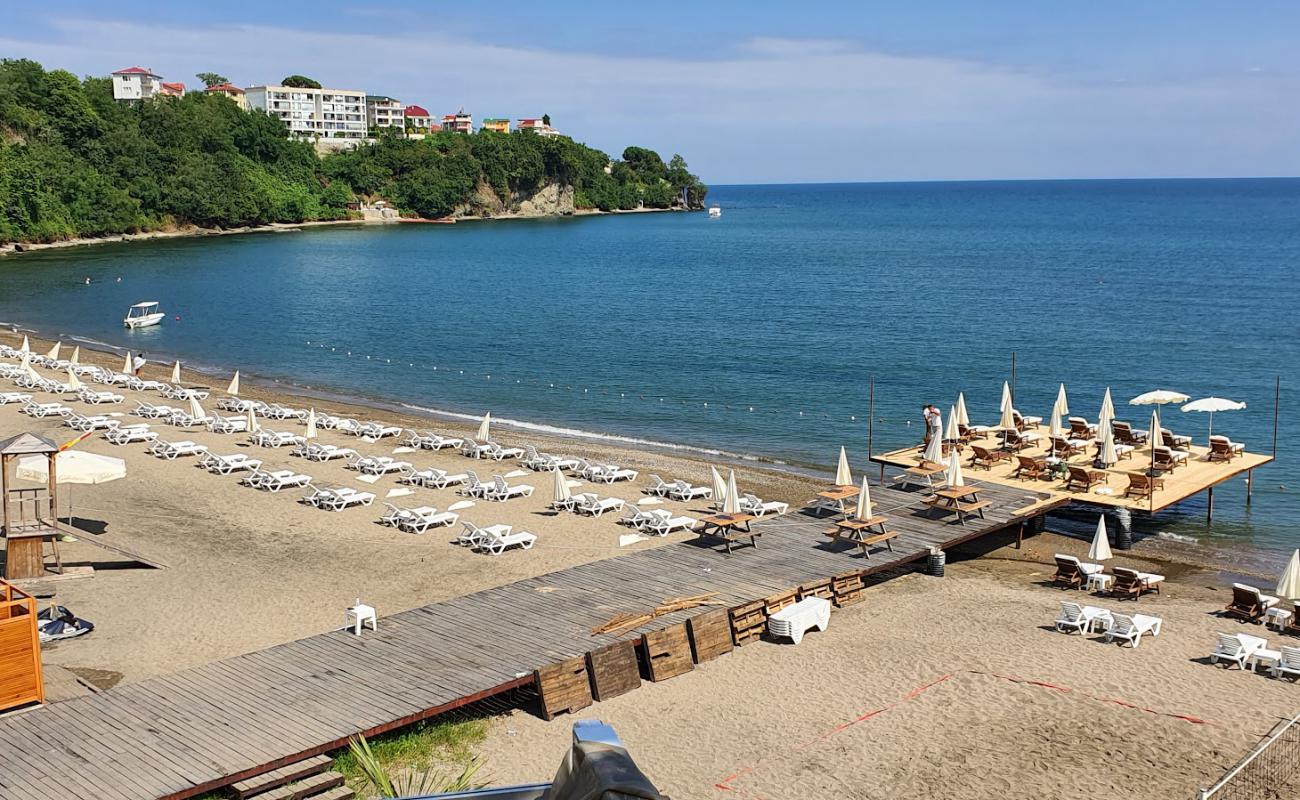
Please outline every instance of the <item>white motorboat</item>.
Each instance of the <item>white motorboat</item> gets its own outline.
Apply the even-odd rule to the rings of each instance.
[[[714,205],[708,209],[708,214],[710,218],[720,218],[722,214],[722,210],[720,206]]]
[[[165,317],[165,313],[159,310],[159,303],[155,301],[146,301],[132,305],[123,321],[124,327],[131,329],[146,327],[159,324]]]

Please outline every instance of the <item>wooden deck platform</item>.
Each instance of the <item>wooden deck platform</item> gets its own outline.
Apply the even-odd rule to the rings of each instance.
[[[970,467],[970,447],[962,451],[964,474],[967,479],[975,477],[983,481],[1044,492],[1070,501],[1146,513],[1156,513],[1225,482],[1272,462],[1274,456],[1247,452],[1229,461],[1210,461],[1206,459],[1207,447],[1193,445],[1186,464],[1160,475],[1164,488],[1157,489],[1152,497],[1124,496],[1128,481],[1125,473],[1140,473],[1149,469],[1151,453],[1145,445],[1140,447],[1105,471],[1109,476],[1107,482],[1094,487],[1088,492],[1067,490],[1065,480],[1039,479],[1023,480],[1013,476],[1019,463],[1014,458],[997,463],[987,470],[982,467]],[[871,456],[871,461],[886,466],[886,476],[892,475],[890,467],[903,468],[916,466],[920,461],[920,447],[916,446]],[[1093,447],[1089,445],[1087,452],[1067,459],[1067,463],[1092,469]],[[1021,451],[1024,456],[1042,456],[1048,454],[1049,446],[1035,446]],[[972,443],[995,450],[1000,442],[994,435]],[[1037,432],[1051,445],[1044,429]]]
[[[731,650],[727,611],[705,607],[671,613],[618,635],[591,635],[590,630],[620,612],[642,613],[669,598],[713,592],[728,609],[811,584],[805,592],[829,593],[832,577],[853,573],[868,574],[927,557],[931,547],[945,547],[1019,525],[1062,502],[1024,488],[975,482],[990,503],[984,519],[971,519],[964,525],[921,504],[921,493],[886,487],[872,490],[877,511],[898,534],[892,551],[877,551],[867,560],[848,542],[830,543],[822,533],[832,517],[795,512],[755,523],[763,534],[757,548],[743,547],[728,556],[720,544],[681,542],[583,565],[380,618],[377,631],[360,636],[334,631],[5,717],[0,758],[0,798],[7,800],[119,800],[193,796],[343,746],[352,735],[384,732],[538,680],[534,673],[557,674],[585,705],[585,670],[629,669],[635,649],[650,650],[649,676],[657,680],[691,669],[691,652],[698,662]],[[640,682],[633,673],[630,684],[596,686],[596,693],[626,690]],[[696,639],[682,653],[687,632]],[[528,558],[517,551],[501,558]]]

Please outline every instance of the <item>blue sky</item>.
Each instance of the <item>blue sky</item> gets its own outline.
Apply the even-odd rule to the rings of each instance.
[[[702,177],[713,183],[806,181],[1088,177],[1299,175],[1300,171],[1300,5],[1293,2],[1010,2],[780,3],[757,0],[651,4],[576,2],[437,3],[397,0],[364,3],[235,0],[214,4],[65,1],[41,4],[0,3],[0,57],[28,57],[81,74],[101,74],[136,63],[192,85],[195,71],[216,70],[242,85],[271,82],[296,71],[335,86],[388,94],[444,114],[463,106],[477,117],[551,114],[557,127],[615,155],[630,143],[683,154]]]

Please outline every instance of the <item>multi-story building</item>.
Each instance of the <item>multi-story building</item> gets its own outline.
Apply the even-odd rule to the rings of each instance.
[[[542,119],[538,118],[526,118],[518,120],[517,130],[530,130],[539,135],[548,136],[561,135],[560,132],[553,128]]]
[[[154,74],[148,69],[136,66],[112,72],[114,99],[121,101],[131,101],[146,100],[151,98],[160,92],[161,76]]]
[[[224,83],[207,87],[205,91],[211,93],[215,93],[224,95],[232,100],[239,107],[246,111],[248,107],[244,91],[230,83]]]
[[[398,100],[385,96],[372,96],[366,96],[366,103],[367,123],[370,128],[378,128],[395,127],[400,129],[405,127],[404,108]]]
[[[185,83],[181,82],[160,82],[158,85],[158,94],[165,96],[183,97],[186,91]]]
[[[509,133],[510,129],[510,121],[506,118],[484,118],[482,125],[482,129],[500,133]]]
[[[423,133],[431,132],[433,128],[433,119],[428,110],[421,106],[412,104],[405,107],[403,111],[405,126],[409,131]]]
[[[446,115],[442,118],[442,130],[462,133],[472,133],[473,129],[473,116],[465,112],[462,107],[456,114]]]
[[[262,110],[284,121],[288,127],[291,135],[300,138],[339,139],[363,140],[367,133],[367,106],[365,93],[360,91],[326,88],[320,89],[267,85],[246,88],[245,95],[249,108]]]

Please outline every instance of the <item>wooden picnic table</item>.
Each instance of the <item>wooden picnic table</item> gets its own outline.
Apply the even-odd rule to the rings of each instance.
[[[835,539],[843,537],[856,542],[868,537],[872,528],[877,528],[879,533],[886,533],[884,524],[888,519],[888,517],[877,515],[865,520],[861,520],[851,517],[834,522],[835,528],[825,533]]]
[[[979,501],[978,496],[978,487],[963,485],[961,486],[951,486],[935,491],[933,500],[927,501],[933,507],[943,511],[950,511],[956,513],[960,522],[964,527],[967,514],[977,513],[982,519],[984,516],[983,509],[991,504],[987,501]]]
[[[702,518],[699,526],[694,532],[701,538],[707,537],[721,539],[725,542],[727,553],[731,554],[733,544],[739,540],[748,538],[752,547],[757,547],[757,537],[762,533],[751,529],[750,522],[755,518],[754,514],[720,514]]]
[[[904,472],[909,478],[916,478],[924,481],[927,487],[934,488],[933,476],[937,474],[944,473],[947,469],[945,465],[924,461],[914,467],[905,467]]]
[[[851,498],[856,498],[860,492],[860,488],[853,485],[837,485],[818,493],[817,497],[821,499],[820,507],[839,513],[846,513],[845,501]]]

